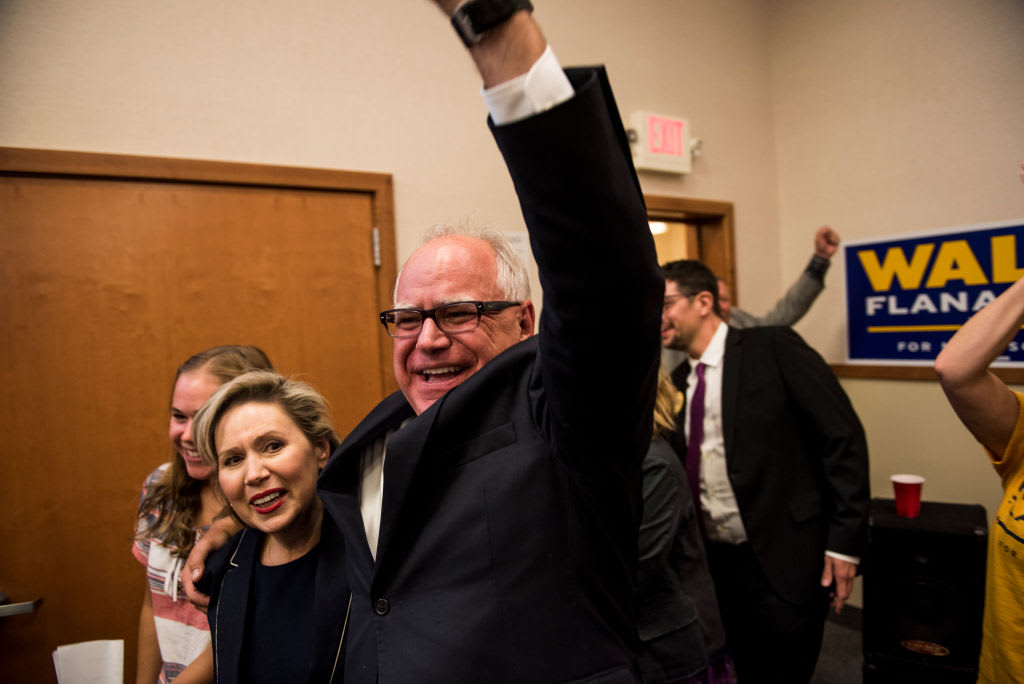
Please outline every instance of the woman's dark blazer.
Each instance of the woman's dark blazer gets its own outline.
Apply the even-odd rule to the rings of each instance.
[[[679,681],[706,668],[710,659],[724,650],[725,638],[713,582],[708,566],[693,499],[680,454],[685,451],[685,445],[675,446],[682,436],[673,432],[654,438],[643,463],[644,513],[639,535],[638,609],[637,618],[640,646],[638,660],[644,684]]]
[[[250,617],[248,611],[254,564],[258,563],[265,534],[254,529],[247,528],[232,537],[228,544],[210,556],[204,576],[197,586],[211,597],[208,615],[213,645],[215,680],[220,684],[239,682],[241,664],[243,657],[245,626]],[[334,529],[331,520],[324,519],[316,575],[316,595],[314,599],[314,614],[309,617],[316,622],[316,638],[311,683],[341,682],[343,669],[343,641],[348,619],[350,596],[344,577],[335,575],[328,582],[321,576],[329,568],[344,564],[341,536]]]

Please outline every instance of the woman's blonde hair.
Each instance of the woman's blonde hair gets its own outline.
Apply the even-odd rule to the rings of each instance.
[[[204,405],[196,416],[194,426],[194,440],[201,459],[209,465],[217,466],[216,430],[222,418],[231,408],[248,403],[264,403],[278,406],[295,424],[311,444],[317,444],[325,440],[331,453],[340,442],[332,426],[327,401],[309,385],[303,382],[286,378],[274,372],[262,371],[252,371],[239,376],[221,387]]]
[[[668,375],[660,369],[655,401],[654,414],[654,423],[652,440],[671,431],[677,430],[676,416],[681,408],[680,393]]]

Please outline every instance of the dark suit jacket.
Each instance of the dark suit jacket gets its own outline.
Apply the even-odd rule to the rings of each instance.
[[[867,447],[863,428],[846,394],[825,361],[790,328],[764,327],[738,330],[730,327],[726,341],[722,383],[722,418],[728,474],[752,549],[776,591],[790,602],[809,602],[818,594],[825,550],[862,557],[866,542],[869,490]],[[685,361],[671,373],[676,385],[685,392],[690,362]]]
[[[370,556],[358,503],[360,453],[376,438],[414,414],[402,395],[396,393],[378,405],[333,454],[318,484],[323,502],[345,536],[353,603],[346,650],[345,683],[522,682],[634,682],[634,585],[641,504],[640,467],[651,433],[663,285],[625,137],[602,70],[570,71],[576,97],[543,114],[493,130],[517,188],[545,292],[539,335],[506,350],[390,438],[384,464],[383,505],[376,562]]]
[[[254,529],[245,529],[232,537],[228,544],[211,555],[199,587],[211,597],[207,616],[211,628],[216,682],[220,684],[239,682],[245,645],[244,640],[246,623],[252,620],[258,629],[259,616],[251,615],[249,609],[253,568],[258,561],[265,535]],[[341,644],[346,624],[350,595],[343,574],[338,575],[336,569],[344,563],[342,540],[330,522],[325,520],[321,531],[314,612],[309,618],[315,621],[314,659],[309,683],[341,682],[343,665]],[[306,681],[297,675],[306,668],[306,663],[297,663],[295,682]]]

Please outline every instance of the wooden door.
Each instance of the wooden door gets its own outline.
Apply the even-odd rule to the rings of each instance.
[[[0,619],[0,682],[56,682],[50,655],[57,645],[93,639],[125,638],[126,680],[134,679],[137,623],[145,573],[129,552],[142,479],[171,454],[166,433],[173,370],[191,354],[216,344],[245,343],[262,347],[280,371],[309,381],[330,400],[339,433],[344,434],[380,399],[394,389],[389,341],[375,315],[389,306],[396,269],[390,175],[0,148],[0,426],[5,444],[0,485],[0,586],[15,602],[43,598],[36,613]]]

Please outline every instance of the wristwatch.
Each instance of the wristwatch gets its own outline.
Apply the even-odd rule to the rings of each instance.
[[[522,10],[533,11],[533,6],[529,0],[468,0],[458,6],[451,18],[451,23],[467,48],[479,43],[485,32],[499,25],[507,20],[518,11]]]

